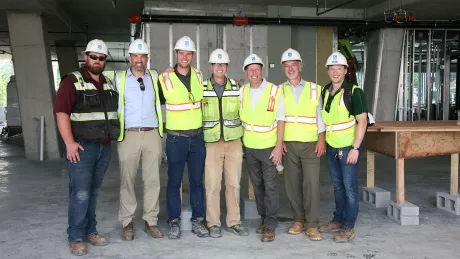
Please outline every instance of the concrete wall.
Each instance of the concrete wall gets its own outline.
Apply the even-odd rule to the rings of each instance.
[[[303,67],[302,76],[305,80],[309,81],[316,82],[316,72],[317,68],[316,61],[316,44],[317,38],[316,27],[296,26],[292,26],[291,33],[291,47],[299,52],[302,58],[303,62]]]

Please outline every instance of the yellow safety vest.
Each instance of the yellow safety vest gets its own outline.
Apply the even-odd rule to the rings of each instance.
[[[206,80],[203,85],[205,89],[203,93],[203,105],[202,109],[203,113],[203,119],[204,141],[207,142],[218,142],[221,138],[221,127],[223,127],[223,135],[225,141],[228,141],[240,138],[243,134],[243,130],[239,114],[240,101],[239,96],[239,88],[234,79],[228,79],[221,99],[218,98],[210,80]],[[221,119],[222,117],[223,125],[221,123]]]
[[[282,89],[272,83],[268,83],[254,110],[252,107],[252,102],[250,94],[250,83],[243,85],[241,100],[240,116],[244,130],[243,139],[243,143],[246,147],[256,149],[263,149],[273,147],[276,145],[277,139],[277,110],[280,96],[282,93]]]
[[[202,127],[202,114],[201,107],[203,95],[202,74],[198,69],[191,67],[190,83],[191,85],[191,92],[189,92],[185,86],[180,80],[174,72],[165,72],[161,74],[159,79],[166,102],[166,128],[170,130],[188,130],[197,129]]]
[[[118,142],[123,141],[124,137],[125,124],[124,117],[124,92],[126,80],[126,71],[122,71],[124,72],[121,75],[121,79],[119,93],[119,105],[118,116],[120,123],[120,134],[117,140]],[[159,127],[159,134],[162,138],[163,136],[163,122],[161,106],[159,95],[159,91],[157,83],[157,79],[153,74],[151,70],[148,70],[149,73],[152,80],[152,82],[155,92],[155,104]]]
[[[329,95],[329,90],[326,90],[324,100],[322,112],[322,116],[323,120],[326,125],[326,142],[331,146],[335,148],[341,148],[351,146],[353,145],[355,137],[356,125],[356,121],[354,116],[350,114],[345,105],[343,98],[344,93],[344,89],[340,89],[340,92],[336,93],[330,107],[329,113],[325,111],[325,107],[328,101]],[[358,86],[353,86],[352,91]]]
[[[285,82],[283,86],[285,109],[285,128],[283,140],[286,141],[311,142],[316,142],[318,139],[318,131],[316,113],[317,107],[319,102],[319,98],[321,98],[321,86],[314,84],[316,83],[306,82],[297,104],[295,100],[294,95],[288,82]]]

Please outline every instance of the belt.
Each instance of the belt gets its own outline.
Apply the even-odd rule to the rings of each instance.
[[[137,127],[135,128],[126,128],[126,131],[134,131],[139,132],[150,131],[156,129],[158,129],[158,127]]]

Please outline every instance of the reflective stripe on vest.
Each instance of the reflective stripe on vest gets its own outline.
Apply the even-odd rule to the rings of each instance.
[[[92,90],[97,91],[98,89],[91,83],[86,83],[83,78],[80,72],[79,71],[75,71],[71,73],[76,77],[78,82],[75,82],[74,85],[75,89],[78,91]],[[103,86],[103,90],[110,90],[114,91],[113,87],[106,83],[104,83]]]
[[[312,124],[316,124],[317,120],[316,121],[316,117],[311,117],[297,116],[285,116],[285,122],[290,123],[295,123]]]
[[[94,112],[90,113],[71,113],[70,119],[72,120],[70,121],[88,121],[101,120],[105,120],[105,113],[103,112]],[[107,115],[109,120],[113,119],[117,119],[117,112],[107,112]]]
[[[339,131],[348,129],[352,127],[356,124],[356,120],[354,119],[348,122],[337,124],[330,125],[326,126],[326,131],[330,132],[331,131]]]
[[[263,126],[251,125],[247,123],[243,122],[242,123],[243,126],[245,130],[250,131],[261,133],[266,133],[272,131],[272,130],[277,128],[277,122],[275,119],[275,122],[270,126]]]
[[[201,101],[196,101],[198,102],[193,103],[193,105],[189,103],[179,104],[173,104],[167,103],[165,104],[166,108],[166,110],[171,111],[180,111],[178,112],[184,111],[188,111],[194,109],[200,109],[201,107]]]

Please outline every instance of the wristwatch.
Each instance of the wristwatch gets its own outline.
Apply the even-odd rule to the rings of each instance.
[[[359,147],[355,147],[353,146],[351,147],[355,150],[359,150]]]

